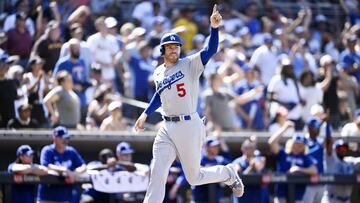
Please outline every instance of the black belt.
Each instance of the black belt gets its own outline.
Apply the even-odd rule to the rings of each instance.
[[[349,200],[350,198],[349,197],[345,197],[337,196],[333,194],[330,194],[329,197],[333,199],[339,200],[340,201],[344,201],[344,202]]]
[[[189,115],[183,115],[181,116],[170,116],[172,117],[166,116],[162,116],[162,118],[166,121],[173,122],[177,122],[187,120],[191,120],[191,116]]]

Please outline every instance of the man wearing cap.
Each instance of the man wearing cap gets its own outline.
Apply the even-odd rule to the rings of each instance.
[[[268,141],[271,151],[275,154],[276,158],[276,171],[282,173],[298,173],[310,175],[317,174],[316,161],[309,156],[305,154],[305,148],[307,140],[303,134],[299,133],[295,133],[286,145],[286,149],[280,146],[279,141],[283,135],[286,130],[294,125],[291,121],[287,121],[281,128],[271,135]],[[286,203],[287,192],[286,185],[282,184],[275,184],[275,197],[274,201],[281,203]],[[306,185],[295,185],[295,203],[302,203],[304,194],[306,189]]]
[[[27,65],[29,56],[31,51],[33,38],[30,34],[26,27],[25,23],[27,16],[24,12],[21,12],[16,14],[16,23],[15,28],[13,28],[6,32],[7,37],[7,41],[3,45],[5,49],[9,55],[18,55],[20,58],[20,65],[24,67]]]
[[[307,138],[307,143],[308,151],[307,155],[313,158],[316,162],[317,170],[319,174],[323,174],[325,169],[324,156],[325,143],[331,141],[331,128],[330,124],[326,122],[326,130],[325,141],[323,138],[319,138],[321,125],[322,125],[322,121],[314,117],[307,119],[306,124],[308,133],[307,134],[308,140]],[[321,202],[323,195],[325,189],[323,185],[311,185],[307,186],[303,201],[307,203],[316,203]]]
[[[355,47],[358,41],[358,37],[356,35],[352,35],[347,37],[346,44],[347,49],[342,52],[340,56],[340,60],[342,65],[342,67],[347,73],[356,77],[358,84],[360,84],[360,52],[356,51]]]
[[[20,129],[25,128],[23,129],[32,128],[37,128],[39,127],[39,123],[35,119],[31,118],[31,115],[32,105],[26,103],[24,104],[23,104],[18,107],[18,111],[19,117],[16,117],[12,119],[8,122],[7,128],[10,129]]]
[[[221,141],[215,137],[208,137],[204,144],[204,149],[203,154],[201,160],[201,167],[208,167],[218,165],[225,165],[230,163],[231,157],[229,150],[225,142]],[[205,203],[210,202],[209,196],[215,197],[215,202],[218,203],[220,202],[220,199],[223,195],[223,188],[220,184],[216,183],[215,184],[211,184],[196,186],[191,186],[192,192],[192,199],[194,203]],[[210,193],[211,192],[210,187],[215,187],[215,195]]]
[[[0,92],[4,93],[0,95],[0,128],[6,128],[9,121],[11,119],[15,117],[15,111],[14,102],[18,97],[17,90],[17,86],[15,80],[11,80],[5,77],[8,71],[9,65],[7,64],[8,60],[8,56],[7,54],[3,54],[1,55],[0,56]]]
[[[15,161],[8,166],[8,173],[21,174],[43,175],[47,175],[47,168],[43,166],[35,164],[33,162],[34,155],[35,153],[29,145],[21,145],[17,150],[16,155],[17,157]],[[36,185],[32,184],[28,185],[29,184],[13,184],[11,190],[12,195],[11,198],[11,202],[16,203],[35,203],[36,199]]]
[[[127,129],[127,124],[124,119],[122,115],[122,103],[119,101],[112,101],[108,106],[108,111],[110,115],[106,118],[103,121],[100,127],[100,130],[109,131],[123,131]]]
[[[59,173],[59,175],[65,177],[69,183],[73,183],[76,177],[79,173],[83,173],[86,169],[86,165],[80,154],[78,153],[76,149],[68,145],[70,135],[65,127],[59,126],[53,130],[53,144],[45,146],[41,149],[40,164],[47,167],[51,170],[53,170]],[[73,191],[76,187],[72,185],[65,185],[57,186],[59,185],[40,184],[38,194],[38,203],[55,202],[71,202],[74,198]]]
[[[109,34],[108,29],[105,23],[105,17],[102,16],[96,19],[95,24],[96,28],[98,32],[88,37],[87,42],[93,55],[94,61],[101,65],[102,75],[103,82],[107,82],[112,83],[115,77],[114,58],[116,54],[119,50],[119,46],[118,45],[115,37]]]

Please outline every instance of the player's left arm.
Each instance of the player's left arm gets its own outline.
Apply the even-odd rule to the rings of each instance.
[[[213,10],[212,14],[210,18],[211,26],[211,31],[207,46],[202,49],[200,53],[202,64],[205,65],[213,55],[217,52],[219,40],[218,28],[221,22],[222,18],[222,17],[217,9],[217,5],[215,4],[213,8]]]

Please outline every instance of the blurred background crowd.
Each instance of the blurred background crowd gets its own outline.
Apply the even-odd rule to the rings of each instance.
[[[201,89],[197,111],[208,119],[207,127],[217,138],[205,141],[202,165],[226,164],[234,160],[240,173],[261,173],[267,170],[265,159],[256,148],[256,139],[250,138],[241,145],[241,158],[232,157],[226,144],[219,136],[221,132],[245,130],[271,132],[273,136],[269,140],[269,145],[276,158],[275,164],[279,164],[278,172],[300,172],[299,168],[306,168],[306,174],[323,173],[325,168],[317,163],[326,161],[309,159],[306,154],[298,168],[282,165],[287,156],[296,159],[291,154],[304,154],[304,146],[315,147],[312,155],[319,157],[319,153],[327,153],[331,158],[332,148],[342,160],[344,151],[351,149],[351,155],[358,156],[357,143],[336,143],[332,146],[330,129],[340,132],[342,136],[357,136],[360,131],[359,91],[360,79],[360,3],[355,0],[300,0],[296,1],[258,0],[225,0],[209,1],[169,0],[147,1],[105,0],[5,0],[0,3],[0,128],[10,129],[49,128],[60,126],[76,130],[131,131],[134,121],[142,112],[154,93],[153,70],[163,62],[158,45],[163,34],[169,32],[178,33],[183,39],[182,56],[192,55],[204,46],[210,31],[209,16],[213,4],[217,3],[223,19],[219,31],[220,46],[218,52],[207,64],[199,84]],[[171,202],[185,181],[181,174],[181,168],[176,164],[170,173],[166,201]],[[304,145],[287,152],[276,144],[282,135],[292,136],[292,142]],[[327,197],[349,201],[351,190],[333,188]],[[255,185],[247,197],[268,197],[268,190]],[[206,202],[204,189],[193,187],[193,202]],[[156,130],[161,120],[160,114],[155,113],[148,121],[147,130]],[[332,161],[329,157],[329,163],[336,163],[345,170],[331,172],[353,173],[350,163]],[[17,161],[22,160],[21,156],[33,156],[32,148],[22,147],[27,149],[24,153],[19,149]],[[311,194],[304,195],[304,187],[297,190],[297,199],[315,196]],[[61,145],[63,137],[53,133],[54,144]],[[241,95],[250,91],[254,93],[249,100],[244,101]],[[310,142],[294,132],[304,130]],[[317,135],[329,141],[316,144]],[[278,191],[280,199],[285,195],[281,186]],[[266,198],[262,200],[247,199],[250,202],[267,202]],[[80,156],[77,167],[81,167],[85,163]],[[102,164],[107,163],[107,157],[103,158]],[[223,195],[218,193],[219,202]],[[25,160],[26,165],[33,160]],[[110,157],[115,157],[113,151]]]

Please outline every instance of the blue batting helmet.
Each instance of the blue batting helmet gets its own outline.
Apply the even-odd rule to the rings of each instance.
[[[178,45],[182,46],[182,41],[180,37],[175,33],[168,33],[166,34],[161,38],[160,43],[160,49],[161,55],[164,55],[165,50],[164,49],[164,45],[167,44],[180,44]]]

